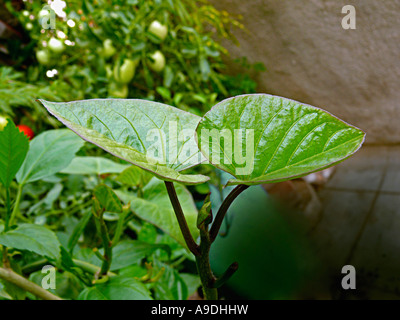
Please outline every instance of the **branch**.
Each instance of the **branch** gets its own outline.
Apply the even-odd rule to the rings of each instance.
[[[62,300],[61,298],[53,294],[34,283],[21,276],[13,271],[9,269],[1,268],[0,266],[0,278],[9,282],[21,288],[26,291],[31,293],[41,299],[46,300]]]
[[[212,243],[215,240],[217,236],[227,211],[232,203],[236,198],[239,195],[250,186],[244,185],[238,185],[232,190],[224,200],[221,205],[218,211],[210,230],[210,239]]]
[[[180,228],[186,243],[190,251],[196,256],[200,255],[199,247],[194,240],[191,234],[188,226],[181,206],[174,187],[173,182],[164,181],[167,189],[170,200],[174,209],[175,214]]]
[[[237,270],[238,268],[238,264],[239,263],[235,262],[231,264],[221,277],[216,280],[213,284],[213,288],[218,288],[220,287],[228,281]]]

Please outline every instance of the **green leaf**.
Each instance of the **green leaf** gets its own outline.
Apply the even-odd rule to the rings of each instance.
[[[203,229],[206,226],[211,223],[212,220],[211,203],[210,199],[211,193],[209,193],[204,201],[202,206],[199,211],[197,219],[197,226],[199,229]]]
[[[78,298],[80,300],[151,300],[150,292],[149,291],[144,284],[133,278],[130,278],[119,276],[113,277],[107,282],[103,284],[98,284],[92,287],[84,289],[81,293]]]
[[[165,267],[165,271],[161,279],[154,284],[155,299],[160,300],[186,300],[188,297],[188,288],[185,282],[181,277],[179,273],[175,269],[168,265],[160,262],[159,266]]]
[[[29,142],[27,138],[24,133],[20,132],[13,122],[9,120],[6,126],[0,133],[0,182],[5,186],[3,187],[8,188],[21,166],[25,158],[29,148]]]
[[[141,262],[142,259],[149,256],[158,249],[166,250],[170,255],[171,251],[168,245],[156,244],[152,244],[136,240],[126,240],[120,242],[114,247],[113,252],[113,259],[111,267],[111,271],[115,271]]]
[[[130,202],[132,211],[142,219],[155,225],[175,239],[183,246],[186,247],[185,241],[183,237],[180,229],[164,183],[158,179],[154,178],[142,189],[143,194],[143,198],[140,198],[130,193],[116,192],[122,201],[126,203]],[[188,226],[194,239],[197,239],[199,232],[196,226],[197,214],[197,210],[192,197],[190,193],[183,185],[175,184],[176,192],[180,202],[188,224]]]
[[[7,293],[9,296],[11,301],[12,300],[25,300],[26,298],[26,294],[27,292],[23,289],[12,283],[4,280],[2,280],[2,281],[4,285],[6,297],[7,297]],[[1,290],[0,293],[1,295]]]
[[[31,224],[22,224],[13,230],[0,234],[0,244],[12,248],[30,251],[54,260],[58,259],[60,252],[60,244],[55,234],[50,230],[43,226]]]
[[[80,157],[78,156],[73,159],[69,166],[59,172],[66,174],[89,175],[99,175],[113,173],[121,173],[131,165],[120,164],[109,159],[100,157]]]
[[[129,186],[143,186],[147,184],[154,176],[148,172],[140,168],[135,166],[131,166],[120,173],[120,175],[115,180],[119,182],[125,184]]]
[[[2,298],[8,300],[12,300],[12,296],[8,293],[7,294],[6,287],[7,282],[5,280],[4,283],[5,281],[4,285],[1,280],[0,282],[0,298]]]
[[[68,249],[72,254],[73,250],[78,242],[80,237],[92,216],[92,214],[91,210],[87,210],[86,212],[75,227],[68,241]]]
[[[118,197],[111,188],[103,184],[97,186],[96,187],[93,192],[96,198],[100,204],[105,210],[109,212],[120,213],[122,212],[122,205],[120,200]]]
[[[360,148],[365,138],[365,133],[359,129],[350,125],[320,109],[291,100],[279,97],[261,94],[239,96],[222,101],[207,112],[196,129],[196,136],[200,148],[205,157],[215,166],[233,175],[238,179],[229,180],[227,185],[242,184],[251,185],[265,183],[277,182],[297,178],[334,165],[348,158]]]
[[[17,181],[21,184],[23,184],[39,180],[52,175],[67,167],[74,157],[76,152],[83,146],[83,141],[67,129],[63,129],[59,130],[51,130],[43,132],[31,141],[29,151],[23,164],[17,174]]]
[[[201,283],[199,276],[193,274],[187,273],[179,273],[180,276],[184,281],[188,289],[188,294],[189,296],[195,293],[199,287],[200,287]]]
[[[206,182],[209,178],[201,175],[184,175],[179,172],[183,170],[199,164],[205,160],[200,152],[194,139],[194,130],[201,118],[173,107],[159,103],[144,100],[126,99],[96,99],[63,103],[41,101],[48,111],[85,140],[98,146],[112,154],[152,173],[164,180],[181,182],[187,184],[196,184]]]

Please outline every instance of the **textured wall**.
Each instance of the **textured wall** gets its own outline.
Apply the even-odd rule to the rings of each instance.
[[[236,34],[241,44],[239,48],[228,44],[233,57],[247,56],[251,62],[262,61],[268,69],[259,79],[259,91],[288,97],[323,108],[367,132],[367,143],[400,143],[400,0],[254,0],[250,1],[238,0],[211,0],[216,7],[243,16],[243,21],[249,32],[236,31]],[[344,16],[341,12],[343,5],[355,5],[357,16],[357,30],[344,30],[340,24]]]

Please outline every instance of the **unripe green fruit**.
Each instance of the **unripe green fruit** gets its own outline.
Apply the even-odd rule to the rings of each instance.
[[[43,65],[49,65],[51,60],[50,57],[50,56],[47,50],[40,50],[36,52],[36,57],[39,63]]]
[[[159,21],[155,20],[150,25],[148,31],[159,38],[162,42],[165,39],[168,33],[168,29],[167,26],[161,24]]]
[[[124,99],[128,97],[129,90],[127,85],[125,84],[119,85],[121,84],[111,83],[109,90],[109,95],[113,97],[118,98]]]
[[[150,60],[149,58],[148,64],[150,68],[151,69],[156,72],[160,72],[164,69],[166,62],[165,58],[162,52],[158,50],[151,55],[150,56]]]
[[[116,53],[116,48],[113,46],[112,41],[111,39],[106,39],[103,43],[103,48],[102,52],[104,57],[107,59],[108,59]]]
[[[122,84],[126,84],[130,82],[133,78],[135,74],[135,71],[136,65],[134,61],[129,59],[125,59],[123,63],[119,68],[118,65],[115,65],[114,70],[114,78],[118,83]]]

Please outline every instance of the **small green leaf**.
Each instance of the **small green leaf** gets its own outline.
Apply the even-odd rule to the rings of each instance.
[[[136,240],[125,240],[120,242],[114,247],[113,252],[113,259],[111,267],[111,271],[115,271],[141,262],[144,258],[149,256],[155,251],[159,249],[165,250],[169,254],[171,254],[171,251],[168,245],[158,244],[152,244]]]
[[[120,175],[115,179],[119,182],[125,184],[129,186],[143,186],[147,184],[154,176],[147,171],[135,166],[131,166],[120,173]]]
[[[9,120],[6,126],[0,133],[0,182],[5,186],[3,187],[8,188],[21,166],[25,158],[29,148],[29,142],[27,138],[24,133],[20,132],[13,122]]]
[[[43,132],[32,140],[30,144],[30,148],[23,164],[17,174],[17,181],[21,184],[23,184],[39,180],[52,175],[67,167],[74,157],[76,152],[83,146],[83,141],[69,130],[65,129],[59,130],[51,130]]]
[[[82,157],[78,156],[73,159],[69,166],[59,172],[66,174],[89,175],[100,175],[112,173],[121,173],[131,165],[122,164],[118,163],[106,158],[98,157]]]
[[[79,296],[77,300],[151,300],[150,292],[145,285],[138,281],[133,278],[129,278],[120,276],[116,276],[118,277],[113,277],[108,281],[106,283],[98,284],[92,287],[84,289]]]
[[[201,150],[205,157],[215,166],[233,175],[238,179],[229,180],[227,185],[240,184],[249,185],[276,182],[297,178],[334,165],[346,159],[355,153],[361,146],[365,137],[365,133],[359,129],[350,125],[320,109],[291,100],[279,97],[261,94],[239,96],[224,100],[207,112],[196,129],[196,136]]]
[[[203,205],[199,211],[197,219],[197,227],[200,229],[204,227],[206,225],[210,224],[212,220],[211,202],[210,199],[211,193],[209,193],[204,201]]]
[[[55,234],[50,230],[43,226],[31,224],[22,224],[13,230],[0,234],[0,244],[12,248],[34,252],[42,256],[45,256],[51,259],[57,260],[60,254],[60,244]]]
[[[126,99],[94,99],[64,103],[57,103],[40,100],[47,110],[78,135],[84,139],[96,145],[110,153],[137,166],[149,171],[164,180],[181,182],[187,184],[196,184],[208,181],[208,177],[200,175],[184,175],[179,172],[199,164],[205,160],[201,154],[194,139],[194,130],[201,118],[173,107],[159,103],[144,100]]]
[[[142,219],[157,226],[176,240],[183,246],[186,247],[185,241],[176,219],[176,217],[167,192],[164,182],[154,177],[142,190],[143,194],[143,198],[139,198],[133,194],[116,191],[122,201],[126,203],[130,202],[132,211]],[[175,184],[176,192],[181,204],[189,228],[194,239],[197,239],[199,232],[196,226],[197,210],[192,197],[190,193],[183,185]]]
[[[68,248],[70,252],[73,252],[73,250],[85,228],[89,221],[92,216],[92,214],[91,210],[87,210],[86,212],[75,227],[68,241]]]
[[[96,198],[100,204],[105,210],[109,212],[120,213],[122,212],[122,205],[120,200],[118,197],[111,188],[103,184],[97,186],[96,187],[93,192]]]

